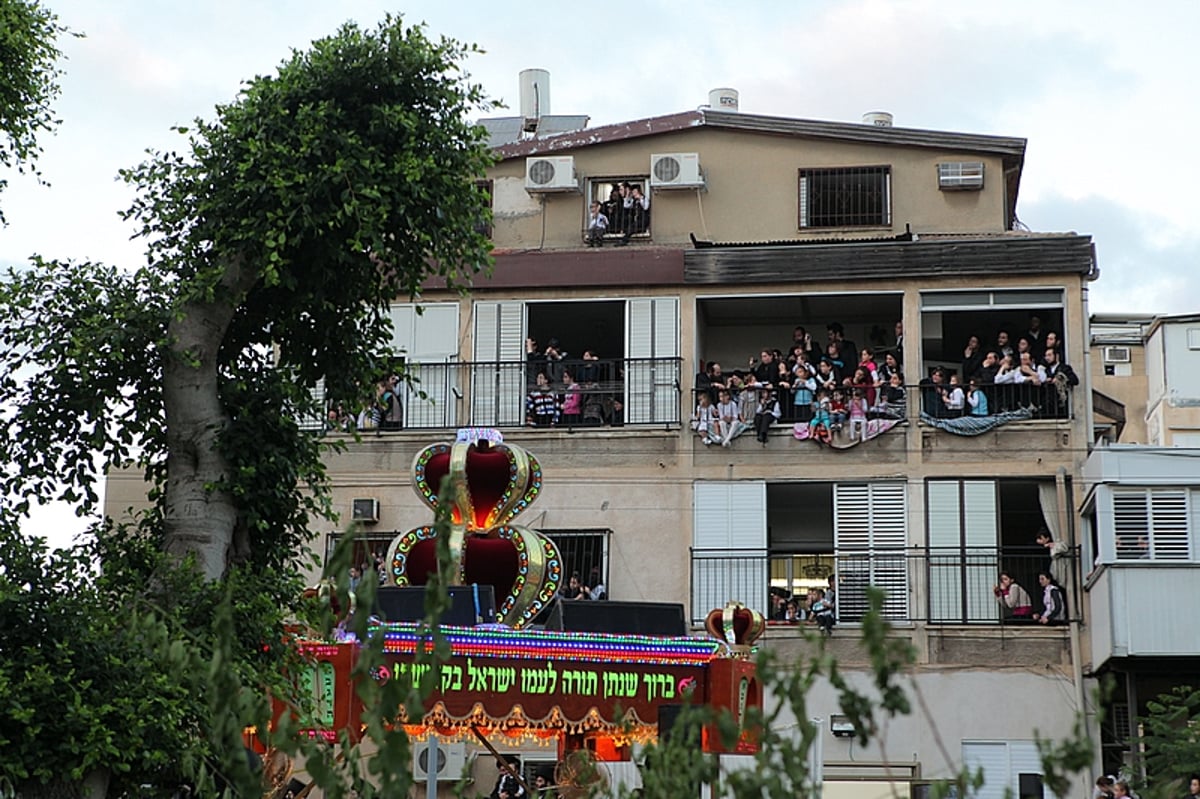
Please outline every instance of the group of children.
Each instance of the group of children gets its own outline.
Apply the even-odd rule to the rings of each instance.
[[[852,376],[842,378],[841,373],[830,361],[822,360],[814,367],[799,346],[792,359],[778,358],[777,376],[772,380],[760,375],[761,365],[743,378],[735,373],[719,384],[716,405],[712,400],[712,389],[697,389],[697,404],[692,417],[692,428],[706,446],[716,442],[728,447],[731,440],[753,426],[761,443],[766,444],[770,427],[782,418],[808,424],[810,439],[827,443],[834,434],[846,430],[850,439],[866,439],[869,418],[904,418],[906,394],[902,375],[893,357],[889,354],[887,366],[877,367],[870,348],[862,348],[859,363]],[[780,397],[791,406],[786,413]]]
[[[830,635],[836,622],[833,594],[832,581],[828,593],[825,589],[817,587],[808,589],[806,599],[798,596],[788,598],[786,592],[781,593],[772,588],[772,602],[771,621],[792,624],[806,623],[817,626],[823,634]]]

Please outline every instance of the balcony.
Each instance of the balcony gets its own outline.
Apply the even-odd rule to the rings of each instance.
[[[1092,666],[1098,669],[1112,659],[1152,657],[1194,657],[1200,650],[1200,619],[1190,612],[1173,612],[1169,609],[1200,608],[1200,564],[1146,561],[1142,563],[1105,565],[1089,577],[1088,600],[1090,618]]]
[[[327,413],[327,419],[302,419],[302,427],[311,430],[344,430],[353,425],[361,431],[385,434],[401,430],[440,430],[464,427],[517,428],[545,427],[577,431],[630,426],[653,427],[678,427],[680,423],[680,383],[682,360],[677,358],[634,358],[561,362],[547,393],[551,396],[540,406],[553,412],[535,420],[528,412],[530,393],[536,390],[536,375],[526,361],[483,361],[409,365],[407,373],[413,380],[404,387],[403,422],[374,426],[363,412],[343,414],[339,424],[335,413]],[[577,375],[575,388],[568,388],[561,380],[562,369]]]
[[[691,550],[691,612],[693,623],[701,623],[709,612],[733,599],[759,611],[772,622],[771,593],[802,598],[809,588],[825,588],[829,575],[835,575],[838,624],[860,623],[867,609],[867,588],[874,587],[885,591],[884,616],[897,624],[920,622],[930,625],[1029,626],[1034,622],[1009,614],[992,593],[1001,569],[1010,574],[1031,596],[1034,612],[1041,612],[1041,593],[1036,574],[1047,567],[1048,559],[1041,548],[921,547],[818,554],[771,554],[765,551]],[[1065,589],[1069,617],[1078,619],[1079,602],[1071,585]],[[1075,574],[1074,555],[1070,556],[1070,571]]]

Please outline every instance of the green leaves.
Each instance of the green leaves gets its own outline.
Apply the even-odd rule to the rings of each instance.
[[[61,73],[58,62],[62,55],[57,44],[58,37],[71,32],[58,23],[58,17],[35,0],[0,0],[0,169],[16,168],[21,173],[31,171],[41,179],[33,164],[41,152],[39,137],[52,131],[59,122],[50,109],[60,90],[58,82]],[[0,192],[8,182],[0,176]],[[0,208],[0,225],[4,224],[5,218]]]

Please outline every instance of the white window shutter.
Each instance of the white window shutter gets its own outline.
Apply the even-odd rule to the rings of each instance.
[[[693,540],[692,619],[703,619],[711,610],[722,607],[730,600],[739,601],[762,613],[767,614],[768,583],[766,508],[766,485],[764,481],[699,481],[693,484]]]
[[[908,618],[908,596],[906,484],[898,482],[880,482],[865,484],[837,484],[834,488],[834,526],[838,581],[836,599],[838,618],[844,621],[859,621],[868,609],[867,588],[872,586],[885,591],[883,612],[886,618]]]
[[[1115,541],[1115,554],[1117,560],[1138,560],[1148,555],[1150,531],[1150,508],[1146,489],[1138,488],[1115,488],[1112,493],[1113,515],[1113,529]]]
[[[1188,492],[1186,489],[1155,489],[1151,491],[1152,507],[1152,548],[1151,557],[1155,560],[1190,560]]]
[[[479,301],[474,304],[475,325],[474,340],[475,365],[471,375],[471,424],[486,426],[522,426],[524,421],[524,397],[527,392],[524,356],[524,304],[518,301],[492,302]]]
[[[679,354],[679,300],[673,296],[652,298],[635,298],[627,301],[625,385],[625,420],[629,423],[643,423],[679,418],[678,368],[670,361],[660,360],[677,358]]]

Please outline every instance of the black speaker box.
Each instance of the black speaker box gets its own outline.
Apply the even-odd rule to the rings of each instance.
[[[541,617],[546,629],[569,631],[636,634],[664,636],[687,636],[688,628],[683,605],[675,603],[628,602],[612,601],[567,600],[559,598]]]
[[[438,621],[442,624],[461,626],[473,626],[477,624],[491,624],[496,622],[496,605],[493,585],[466,585],[449,587],[450,607]],[[386,621],[420,621],[424,619],[425,587],[405,587],[385,586],[378,588],[375,605],[375,615]]]

